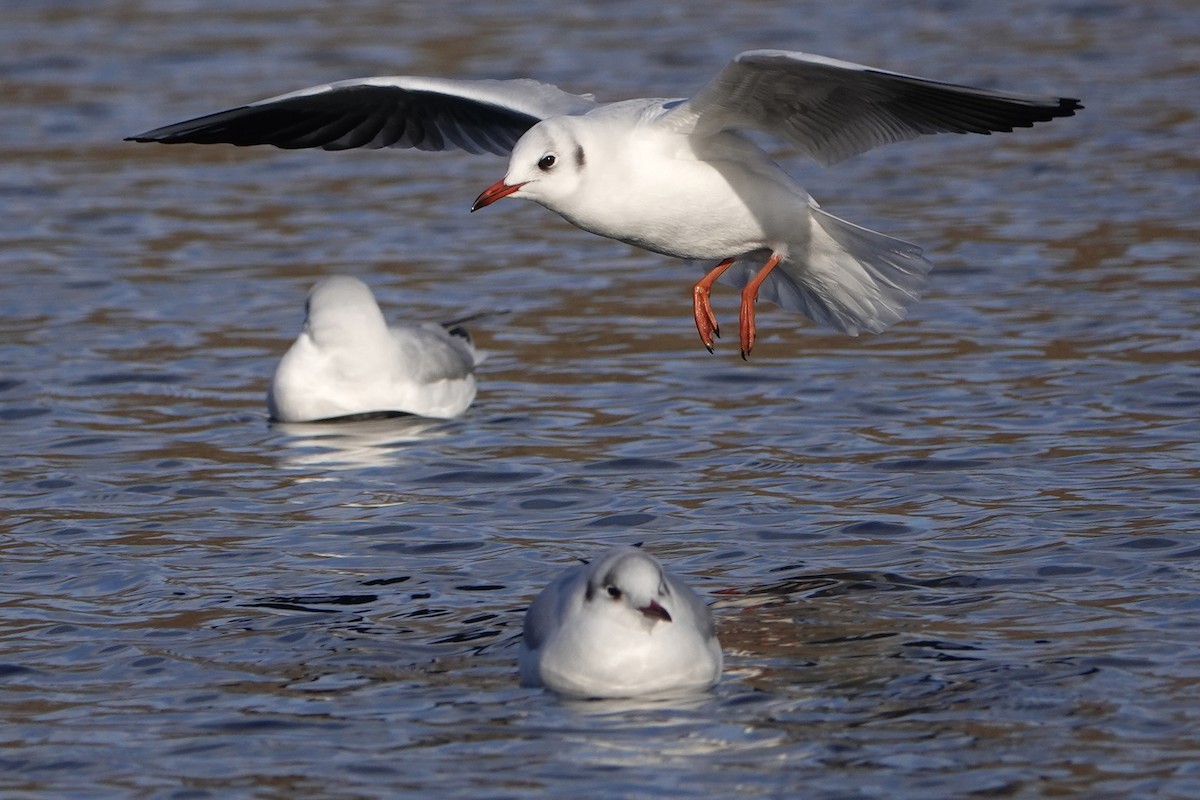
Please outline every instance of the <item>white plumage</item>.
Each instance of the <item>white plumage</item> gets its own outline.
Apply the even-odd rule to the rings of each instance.
[[[442,419],[456,416],[467,410],[477,392],[474,370],[478,360],[474,347],[464,338],[435,323],[406,324],[389,327],[370,289],[360,279],[335,275],[318,282],[309,293],[303,330],[279,363],[271,381],[267,401],[271,418],[283,422],[307,422],[364,414],[405,413]]]
[[[690,588],[664,571],[654,558],[638,548],[616,547],[590,563],[569,568],[536,597],[525,616],[519,662],[522,686],[542,686],[569,696],[589,698],[619,698],[708,688],[720,680],[723,658],[709,610]]]
[[[1083,106],[1071,98],[1020,95],[943,83],[810,54],[760,49],[738,55],[690,99],[638,99],[606,104],[530,80],[474,81],[410,77],[383,77],[324,84],[130,137],[138,141],[267,144],[288,148],[404,147],[512,154],[506,176],[478,196],[472,210],[509,196],[533,200],[586,230],[673,257],[720,260],[693,288],[693,313],[700,338],[710,351],[719,328],[708,297],[717,279],[742,286],[739,335],[743,357],[755,340],[754,305],[760,296],[844,333],[879,332],[899,320],[925,287],[930,266],[918,247],[854,225],[829,214],[743,133],[757,130],[780,138],[825,166],[883,144],[940,132],[991,133],[1070,115]]]

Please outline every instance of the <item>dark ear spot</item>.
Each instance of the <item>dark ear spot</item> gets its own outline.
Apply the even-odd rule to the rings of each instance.
[[[575,152],[575,160],[578,168],[583,168],[585,164],[585,155],[582,146],[577,146]]]

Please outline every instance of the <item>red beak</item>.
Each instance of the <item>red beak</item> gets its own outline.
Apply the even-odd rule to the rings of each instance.
[[[512,194],[520,189],[525,183],[510,185],[501,180],[485,189],[476,199],[471,208],[472,212],[476,211]]]
[[[646,616],[665,622],[671,622],[672,619],[668,611],[655,601],[651,600],[647,606],[637,609]]]

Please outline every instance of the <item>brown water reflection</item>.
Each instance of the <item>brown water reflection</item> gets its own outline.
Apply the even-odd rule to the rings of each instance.
[[[397,5],[393,3],[57,2],[0,8],[0,426],[7,456],[1,473],[0,782],[5,796],[591,796],[1200,796],[1196,542],[1200,503],[1200,275],[1196,268],[1197,17],[1186,2],[1148,4],[951,2],[924,6],[847,3]],[[502,161],[397,153],[304,153],[129,145],[121,137],[173,120],[334,78],[389,72],[479,77],[530,74],[609,99],[638,93],[686,94],[734,52],[759,45],[808,50],[959,81],[1081,95],[1088,109],[1075,118],[1007,137],[949,137],[880,150],[826,171],[789,163],[833,212],[922,245],[936,266],[933,291],[906,322],[878,338],[850,339],[803,327],[791,314],[762,309],[763,335],[748,365],[726,341],[709,357],[689,328],[688,267],[586,235],[526,204],[468,217],[469,201],[501,172]],[[515,651],[523,607],[557,567],[611,543],[641,541],[713,600],[730,668],[713,693],[682,704],[571,704],[515,685]],[[487,351],[478,404],[460,421],[268,427],[264,403],[266,377],[294,334],[308,285],[335,270],[369,278],[385,306],[430,319],[503,308],[473,331]],[[714,304],[730,320],[736,296],[722,290]]]

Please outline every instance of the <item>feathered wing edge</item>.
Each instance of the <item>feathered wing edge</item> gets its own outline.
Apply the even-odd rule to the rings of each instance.
[[[740,53],[689,100],[670,102],[667,118],[681,130],[703,136],[726,130],[758,130],[780,137],[820,163],[827,166],[882,145],[936,133],[979,133],[1004,132],[1072,114],[1083,107],[1077,99],[1003,92],[937,81],[800,52],[760,50]]]
[[[853,224],[828,213],[813,205],[806,232],[789,245],[789,256],[773,270],[760,289],[759,298],[789,310],[800,311],[818,324],[851,335],[862,332],[879,333],[904,318],[910,305],[920,298],[927,285],[932,264],[924,258],[920,247]],[[740,287],[748,283],[766,259],[766,253],[756,252],[740,260],[722,276],[721,281]]]
[[[320,148],[328,150],[393,147],[438,151],[459,149],[472,153],[507,154],[525,131],[547,116],[584,113],[596,105],[590,97],[566,93],[554,86],[526,79],[469,81],[400,76],[342,81],[305,89],[155,129],[126,139],[139,142],[252,145],[271,145],[287,149]]]

